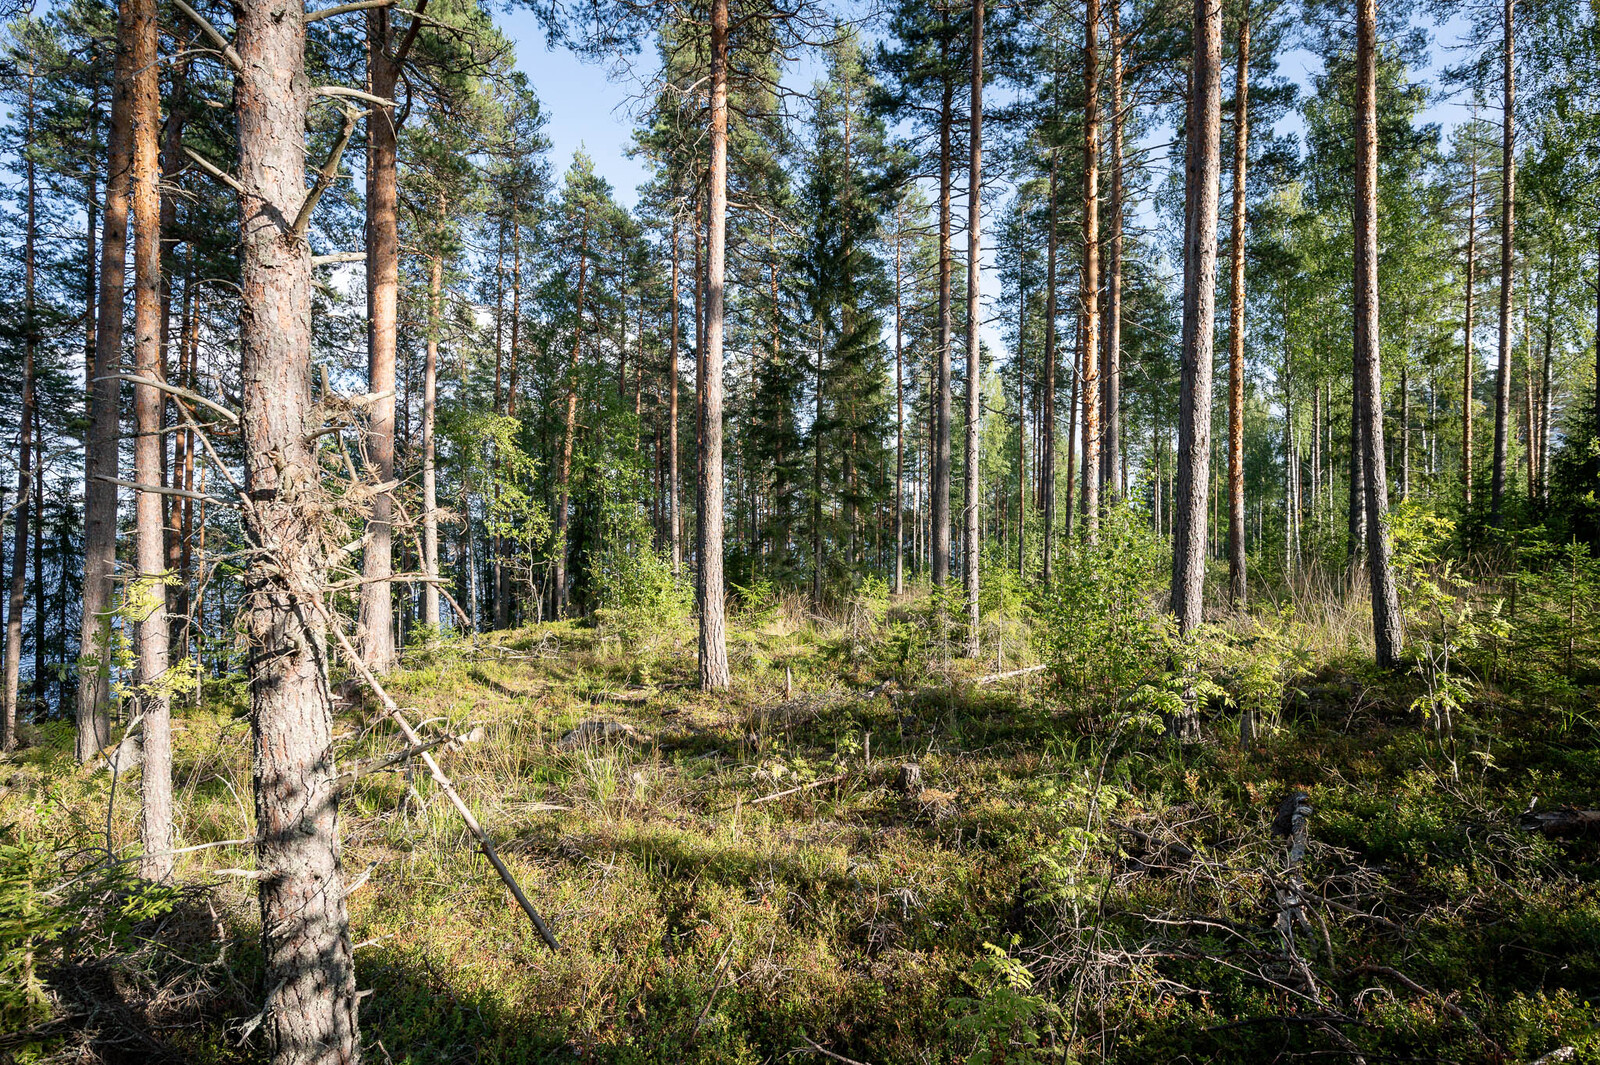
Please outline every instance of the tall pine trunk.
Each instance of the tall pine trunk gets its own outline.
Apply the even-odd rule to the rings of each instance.
[[[724,489],[723,480],[723,361],[727,183],[729,24],[728,0],[711,0],[711,111],[707,264],[707,307],[704,405],[701,416],[702,455],[698,514],[702,554],[698,561],[700,572],[699,678],[702,689],[724,689],[730,682],[725,631],[725,594],[723,560]]]
[[[966,482],[964,535],[965,547],[964,574],[968,621],[966,652],[970,658],[980,654],[980,571],[982,540],[980,525],[981,497],[981,475],[979,459],[982,363],[980,334],[981,316],[981,193],[984,0],[973,0],[971,36],[971,70],[969,143],[966,414],[964,469]]]
[[[1057,271],[1059,236],[1057,223],[1059,170],[1058,151],[1052,147],[1049,186],[1046,281],[1045,338],[1042,379],[1043,403],[1040,445],[1037,450],[1043,513],[1042,552],[1042,579],[1047,586],[1053,578],[1053,555],[1056,509],[1056,436],[1057,316]]]
[[[1099,375],[1100,331],[1099,289],[1100,285],[1099,188],[1100,121],[1099,108],[1099,0],[1086,0],[1084,62],[1084,120],[1083,261],[1081,290],[1083,431],[1082,500],[1085,540],[1092,544],[1097,541],[1099,524],[1099,490],[1102,478],[1100,454],[1100,416],[1104,405]]]
[[[1473,432],[1475,357],[1473,342],[1474,318],[1478,177],[1476,147],[1472,148],[1469,202],[1469,224],[1466,248],[1464,338],[1462,370],[1462,438],[1461,475],[1464,500],[1470,510],[1473,499]]]
[[[370,406],[365,445],[375,478],[384,485],[394,479],[399,251],[395,109],[375,105],[367,120],[366,211],[369,391],[380,396]],[[395,656],[393,609],[391,588],[393,499],[390,491],[381,491],[372,498],[359,599],[357,646],[367,666],[381,673],[392,667]],[[397,68],[389,59],[391,15],[387,6],[367,12],[368,90],[381,99],[392,101],[397,84]]]
[[[672,229],[671,296],[669,350],[667,360],[668,392],[667,460],[668,466],[669,517],[672,567],[675,574],[681,575],[684,563],[680,493],[679,444],[678,436],[679,414],[680,274],[679,224],[675,213]]]
[[[34,160],[34,75],[31,65],[27,77],[28,112],[26,119],[25,163],[24,308],[23,372],[18,451],[18,482],[10,584],[7,607],[3,696],[0,700],[0,752],[16,749],[20,690],[20,663],[22,648],[22,618],[25,600],[29,526],[34,483],[32,435],[36,419],[36,348],[37,344],[35,243],[36,239],[36,164]],[[42,521],[42,512],[32,516]],[[35,675],[35,688],[41,678]],[[35,564],[41,562],[36,553]]]
[[[423,586],[423,624],[435,632],[441,624],[440,603],[436,452],[435,438],[439,337],[442,321],[441,307],[443,262],[442,253],[435,253],[431,258],[429,284],[429,327],[425,358],[423,398],[422,447],[423,570],[426,580]]]
[[[1379,301],[1377,209],[1376,0],[1357,0],[1356,160],[1354,226],[1355,359],[1366,516],[1366,551],[1373,611],[1376,657],[1380,667],[1393,667],[1402,646],[1402,626],[1386,520],[1387,502],[1379,331]]]
[[[237,51],[243,61],[237,84],[241,250],[241,424],[248,490],[260,545],[277,557],[254,556],[246,576],[251,706],[254,740],[258,867],[267,875],[258,880],[264,967],[262,985],[269,991],[262,1022],[274,1065],[343,1065],[360,1061],[354,973],[340,855],[325,628],[295,586],[320,594],[328,568],[321,546],[319,468],[309,441],[316,428],[311,391],[311,260],[309,245],[290,225],[305,199],[304,134],[311,88],[305,72],[305,25],[299,0],[244,0],[237,7]]]
[[[892,590],[896,595],[904,592],[904,418],[904,366],[902,300],[904,221],[904,202],[896,204],[895,261],[895,385],[896,407],[896,447],[893,533],[895,542],[893,568]]]
[[[1248,8],[1241,12],[1238,28],[1234,112],[1235,133],[1230,254],[1231,259],[1228,430],[1229,434],[1228,477],[1230,602],[1241,611],[1246,601],[1245,510],[1243,456],[1244,435],[1243,422],[1244,380],[1246,203],[1248,152],[1248,72],[1251,26]]]
[[[951,200],[952,142],[954,119],[954,88],[949,69],[949,32],[941,34],[940,57],[943,80],[940,109],[939,156],[938,340],[937,397],[933,413],[934,435],[931,495],[932,499],[932,581],[937,588],[949,581],[951,560],[951,531],[950,506],[952,393],[951,372],[952,323]],[[948,8],[942,12],[948,22]]]
[[[1503,100],[1499,336],[1496,388],[1495,437],[1491,489],[1491,525],[1500,526],[1506,481],[1509,427],[1514,304],[1513,243],[1514,239],[1516,174],[1515,141],[1514,0],[1504,0],[1503,21]]]
[[[1120,498],[1126,494],[1126,460],[1121,440],[1121,324],[1124,204],[1123,177],[1123,54],[1120,30],[1120,0],[1109,0],[1110,28],[1108,42],[1111,48],[1110,90],[1111,129],[1109,150],[1110,180],[1108,215],[1109,233],[1105,241],[1106,302],[1104,306],[1102,335],[1103,367],[1102,483],[1111,497]]]
[[[1207,534],[1207,492],[1210,473],[1212,380],[1220,154],[1221,58],[1221,5],[1211,0],[1195,0],[1193,7],[1194,62],[1188,108],[1183,316],[1181,344],[1182,355],[1176,479],[1170,504],[1173,522],[1173,559],[1171,606],[1182,634],[1187,635],[1201,623]],[[1172,731],[1186,739],[1198,727],[1191,714]]]
[[[77,720],[76,754],[80,762],[89,762],[108,743],[111,657],[109,613],[112,608],[118,509],[117,487],[110,480],[118,475],[120,383],[114,376],[120,368],[125,300],[128,195],[132,148],[132,100],[134,69],[129,47],[132,9],[129,1],[119,7],[117,47],[110,122],[100,254],[99,295],[95,326],[85,478],[85,535]]]
[[[559,458],[554,538],[553,583],[553,612],[558,618],[564,614],[567,604],[567,538],[569,523],[570,481],[576,428],[578,373],[583,331],[583,316],[589,265],[589,213],[586,205],[583,213],[575,305],[574,334],[569,359],[564,405],[565,413],[561,450]]]
[[[162,484],[164,394],[151,384],[134,387],[136,439],[134,447],[135,479],[142,488],[135,495],[137,580],[129,589],[138,623],[138,705],[143,716],[141,788],[143,802],[140,873],[151,880],[163,880],[172,870],[173,831],[170,711],[167,670],[169,633],[165,579],[166,560]],[[131,51],[134,70],[132,119],[133,139],[131,196],[134,225],[134,289],[135,371],[140,377],[154,381],[164,376],[161,345],[161,264],[159,128],[160,120],[157,9],[156,0],[127,0],[133,6]]]

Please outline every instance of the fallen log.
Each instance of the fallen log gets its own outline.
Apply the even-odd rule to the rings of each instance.
[[[1588,810],[1569,807],[1536,812],[1530,811],[1520,815],[1520,826],[1524,831],[1540,833],[1548,837],[1570,837],[1592,835],[1600,835],[1600,810]]]

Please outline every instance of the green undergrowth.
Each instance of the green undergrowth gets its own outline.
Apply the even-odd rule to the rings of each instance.
[[[692,629],[668,625],[647,641],[569,621],[409,651],[392,690],[424,732],[469,738],[438,756],[563,944],[547,951],[430,781],[393,770],[358,778],[341,810],[346,877],[370,875],[350,899],[368,1060],[403,1062],[745,1062],[1314,1061],[1521,1062],[1569,1045],[1579,1061],[1600,1061],[1600,847],[1593,837],[1556,841],[1522,831],[1516,817],[1530,804],[1600,806],[1600,739],[1545,691],[1484,679],[1455,723],[1453,755],[1416,707],[1429,689],[1420,673],[1380,674],[1354,656],[1307,652],[1298,668],[1269,677],[1237,655],[1211,663],[1220,694],[1201,711],[1203,742],[1179,747],[1162,739],[1132,698],[1082,694],[1101,682],[1136,692],[1171,681],[1115,661],[1072,690],[1039,672],[977,685],[975,675],[1031,664],[1029,641],[971,664],[923,596],[893,601],[868,588],[852,621],[795,623],[758,601],[732,625],[733,690],[697,692]],[[106,840],[110,774],[73,767],[69,730],[46,724],[39,743],[0,767],[0,964],[19,990],[0,993],[1,1058],[137,1055],[137,1038],[197,1062],[258,1060],[264,1053],[250,1019],[261,998],[250,882],[218,871],[252,866],[248,846],[222,846],[184,856],[179,888],[160,897],[105,872],[96,856],[135,852],[138,773],[122,774]],[[184,846],[250,836],[249,721],[237,696],[216,691],[176,723],[175,780]],[[1288,942],[1277,930],[1287,844],[1269,831],[1279,800],[1298,790],[1310,803],[1302,914]],[[394,748],[393,730],[371,706],[346,709],[336,724],[341,765]],[[1257,744],[1238,749],[1238,708],[1226,691],[1271,695]],[[621,722],[629,731],[562,741],[590,721]],[[88,867],[94,891],[44,892]],[[1267,616],[1250,639],[1295,642]]]

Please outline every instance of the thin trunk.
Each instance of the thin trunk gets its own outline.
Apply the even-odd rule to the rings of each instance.
[[[949,72],[949,33],[941,34],[940,68],[943,74],[940,116],[939,153],[938,342],[937,398],[934,412],[934,449],[932,471],[932,578],[934,585],[942,587],[950,578],[951,550],[950,490],[952,394],[951,375],[952,316],[951,208],[952,132],[954,121],[954,85]],[[948,9],[943,9],[944,17],[948,21]]]
[[[574,335],[569,359],[567,384],[564,403],[565,415],[558,473],[553,556],[553,613],[558,618],[565,613],[568,601],[567,580],[567,537],[569,525],[570,481],[576,427],[578,372],[583,330],[583,318],[589,263],[589,213],[586,205],[583,212],[575,305]]]
[[[1235,609],[1243,610],[1246,600],[1246,576],[1244,474],[1243,452],[1244,440],[1243,414],[1244,392],[1246,196],[1247,180],[1249,117],[1248,113],[1249,63],[1251,22],[1247,6],[1241,13],[1238,28],[1234,112],[1234,160],[1230,254],[1231,259],[1228,436],[1228,551],[1231,601]]]
[[[277,557],[254,556],[246,580],[253,599],[246,617],[254,747],[258,867],[270,874],[258,881],[264,962],[262,986],[271,990],[262,1025],[274,1065],[346,1065],[360,1060],[354,970],[341,868],[325,628],[295,592],[295,583],[320,590],[327,574],[317,528],[304,517],[320,475],[309,437],[315,428],[311,390],[311,266],[309,245],[288,229],[305,197],[304,134],[311,88],[305,72],[305,25],[299,0],[246,0],[236,8],[237,48],[243,60],[237,91],[241,245],[241,432],[256,535]]]
[[[1111,60],[1110,83],[1111,100],[1110,187],[1108,210],[1109,235],[1106,241],[1106,302],[1103,308],[1103,409],[1102,483],[1114,500],[1126,496],[1126,458],[1121,441],[1121,324],[1124,204],[1123,179],[1123,44],[1120,32],[1120,0],[1111,0],[1109,5]]]
[[[1099,490],[1102,477],[1100,454],[1100,415],[1104,404],[1099,379],[1100,318],[1099,299],[1100,273],[1100,251],[1098,195],[1100,140],[1099,91],[1099,0],[1086,0],[1084,63],[1084,153],[1083,264],[1081,289],[1083,426],[1082,499],[1085,540],[1091,544],[1097,542],[1099,522]]]
[[[1025,369],[1024,352],[1027,324],[1026,241],[1019,238],[1017,249],[1018,257],[1018,343],[1014,360],[1017,374],[1017,389],[1016,424],[1018,451],[1017,462],[1017,496],[1018,500],[1016,550],[1019,577],[1026,579],[1026,549],[1025,536],[1026,506],[1028,487],[1028,464],[1027,460],[1028,422],[1026,407]]]
[[[668,469],[671,554],[673,573],[681,576],[683,568],[682,519],[680,505],[679,443],[678,438],[679,412],[679,357],[680,277],[679,224],[675,214],[672,229],[672,242],[670,330],[669,351],[667,360],[668,390]]]
[[[903,216],[904,204],[897,204],[897,223],[895,238],[895,382],[896,404],[896,448],[893,534],[895,541],[892,590],[896,594],[904,593],[904,532],[903,527],[904,503],[904,379],[902,300],[903,245],[904,237]]]
[[[16,749],[20,686],[20,663],[22,648],[22,623],[26,592],[29,524],[33,485],[33,429],[35,417],[35,364],[37,328],[35,300],[36,166],[33,155],[34,127],[34,73],[30,65],[27,77],[27,110],[25,151],[24,318],[22,400],[19,423],[18,482],[9,595],[7,603],[3,700],[0,704],[0,752]],[[129,21],[137,26],[142,14],[136,11]],[[153,12],[150,17],[150,33],[154,33]]]
[[[431,633],[437,631],[441,623],[440,606],[437,486],[435,432],[439,338],[442,322],[442,289],[443,255],[435,252],[430,265],[429,298],[429,329],[426,347],[423,394],[422,446],[423,572],[427,579],[423,585],[423,623]]]
[[[723,565],[723,327],[727,190],[729,22],[728,0],[711,0],[711,146],[708,233],[708,287],[705,374],[705,402],[702,417],[702,469],[698,516],[704,553],[700,559],[700,601],[699,678],[702,689],[725,689],[731,683],[725,639],[725,599]]]
[[[136,436],[134,450],[135,480],[147,489],[135,493],[137,578],[130,590],[138,623],[138,705],[143,715],[141,787],[143,802],[140,875],[159,882],[171,874],[173,841],[171,766],[170,700],[167,683],[169,629],[164,581],[166,564],[162,497],[151,489],[162,486],[162,416],[166,397],[152,385],[134,386]],[[134,224],[135,373],[150,380],[163,378],[161,339],[161,264],[159,128],[160,118],[157,6],[154,0],[126,0],[135,7],[132,22],[133,84],[131,202]]]
[[[1475,358],[1473,344],[1475,289],[1476,236],[1478,179],[1476,149],[1474,145],[1471,158],[1471,179],[1469,199],[1469,225],[1466,250],[1464,334],[1462,374],[1462,440],[1461,473],[1464,500],[1470,510],[1473,499],[1473,434]]]
[[[1354,225],[1355,251],[1356,376],[1359,384],[1365,486],[1367,558],[1373,609],[1376,658],[1382,668],[1394,667],[1400,653],[1403,632],[1387,527],[1387,495],[1384,460],[1379,321],[1378,234],[1377,215],[1376,0],[1357,0],[1356,164]]]
[[[980,571],[982,540],[980,528],[981,480],[979,457],[982,364],[980,336],[981,240],[981,189],[983,54],[985,0],[973,0],[971,36],[971,109],[969,125],[967,327],[967,358],[965,450],[966,511],[964,526],[965,550],[964,573],[968,617],[967,656],[975,658],[980,654]]]
[[[370,405],[364,446],[376,481],[385,485],[394,479],[399,254],[395,109],[375,105],[367,120],[366,222],[369,367],[369,391],[381,397]],[[357,646],[364,662],[380,675],[393,666],[396,654],[391,584],[393,496],[383,490],[372,497],[360,592]],[[392,101],[398,81],[398,65],[390,58],[391,16],[387,6],[367,11],[368,91],[380,98]]]
[[[1503,99],[1499,338],[1496,390],[1496,425],[1491,490],[1491,525],[1501,524],[1507,465],[1514,301],[1513,247],[1515,216],[1515,184],[1516,180],[1515,137],[1514,0],[1503,0]]]
[[[1411,491],[1411,415],[1408,367],[1403,363],[1400,376],[1401,422],[1401,501],[1409,499]]]
[[[99,277],[99,302],[96,319],[88,437],[86,446],[85,535],[77,720],[76,754],[80,762],[90,762],[110,740],[110,641],[118,509],[117,487],[109,481],[117,475],[120,434],[119,416],[120,384],[115,378],[121,358],[125,297],[128,194],[132,147],[132,101],[134,69],[130,52],[132,3],[123,3],[119,10],[116,60],[109,135]]]
[[[1221,56],[1221,5],[1208,0],[1195,0],[1193,11],[1196,46],[1188,112],[1185,264],[1179,433],[1176,478],[1171,505],[1174,526],[1171,606],[1183,636],[1192,632],[1202,620],[1207,514],[1206,493],[1210,474],[1212,373],[1220,154]],[[1190,738],[1199,726],[1190,713],[1168,728],[1180,738]]]
[[[1042,389],[1043,404],[1040,445],[1036,450],[1043,510],[1042,556],[1042,577],[1045,584],[1050,584],[1053,576],[1053,554],[1056,506],[1055,468],[1057,337],[1057,268],[1059,237],[1057,221],[1058,201],[1058,153],[1052,149],[1049,186],[1046,283],[1045,336]]]

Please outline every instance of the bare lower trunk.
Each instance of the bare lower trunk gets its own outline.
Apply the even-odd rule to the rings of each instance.
[[[1466,249],[1465,285],[1464,343],[1462,369],[1462,439],[1461,472],[1464,500],[1470,510],[1473,499],[1473,432],[1475,357],[1473,345],[1478,175],[1476,152],[1474,147],[1471,164],[1471,180],[1469,206],[1469,224]]]
[[[394,479],[399,245],[397,208],[396,111],[376,105],[367,121],[368,152],[366,209],[369,366],[369,391],[382,397],[371,404],[365,444],[374,477],[384,485]],[[373,496],[367,530],[356,644],[366,665],[382,674],[392,666],[396,655],[391,584],[393,496],[388,490]],[[369,92],[382,99],[392,100],[397,86],[397,69],[390,59],[390,11],[386,6],[367,11]]]
[[[1373,609],[1376,656],[1380,667],[1394,666],[1401,648],[1402,627],[1388,535],[1379,330],[1378,228],[1377,223],[1376,0],[1357,0],[1356,182],[1354,219],[1355,253],[1356,374],[1360,384],[1358,388],[1367,518],[1366,547]]]
[[[1102,333],[1104,387],[1102,466],[1102,482],[1111,498],[1122,498],[1127,492],[1125,462],[1121,439],[1121,329],[1123,222],[1123,59],[1120,29],[1120,0],[1115,0],[1109,5],[1111,60],[1111,114],[1109,232],[1106,242],[1106,303],[1103,309],[1104,323]]]
[[[1053,578],[1053,554],[1056,508],[1056,488],[1055,471],[1057,335],[1058,183],[1059,165],[1057,152],[1052,149],[1049,188],[1046,282],[1045,338],[1042,380],[1043,404],[1040,446],[1037,450],[1040,471],[1043,520],[1042,549],[1042,577],[1047,586]]]
[[[1238,30],[1234,112],[1235,139],[1231,231],[1230,340],[1229,366],[1228,477],[1230,602],[1242,611],[1246,601],[1246,572],[1243,444],[1246,200],[1248,153],[1248,69],[1251,27],[1248,11],[1241,15]]]
[[[589,218],[585,207],[582,225],[575,307],[574,334],[570,353],[565,401],[565,416],[558,470],[556,517],[554,535],[553,586],[553,612],[558,617],[565,613],[568,599],[567,584],[567,537],[569,525],[570,483],[576,426],[578,371],[583,331],[583,319],[589,261],[588,250]]]
[[[99,287],[86,456],[84,565],[78,682],[76,754],[80,762],[89,762],[110,741],[110,628],[108,614],[112,607],[118,508],[117,487],[108,480],[117,476],[120,433],[120,384],[115,378],[121,357],[124,314],[129,172],[131,167],[133,66],[129,50],[131,7],[124,3],[119,13],[115,80],[113,89],[100,255]]]
[[[1504,0],[1503,27],[1503,94],[1500,295],[1499,345],[1496,384],[1495,438],[1491,490],[1491,525],[1500,526],[1507,470],[1514,302],[1513,246],[1515,217],[1515,195],[1516,175],[1515,150],[1514,0]]]
[[[964,536],[965,542],[964,574],[968,620],[966,651],[970,658],[980,654],[980,570],[982,543],[980,524],[981,476],[979,457],[982,364],[980,335],[981,195],[984,0],[975,0],[972,11],[971,62],[971,111],[969,127],[969,159],[966,423],[964,460],[966,481]]]
[[[19,707],[23,609],[25,600],[29,526],[34,485],[32,432],[36,418],[35,365],[37,330],[35,298],[36,166],[31,152],[34,146],[33,73],[30,65],[27,81],[26,156],[25,230],[24,267],[25,285],[22,399],[19,424],[18,481],[11,573],[7,606],[3,697],[0,701],[0,752],[16,749]],[[36,670],[35,685],[41,679]],[[41,562],[36,553],[35,564]]]
[[[904,593],[904,385],[903,374],[904,368],[902,324],[902,282],[904,227],[897,224],[895,246],[895,383],[896,405],[896,448],[893,534],[895,543],[893,569],[892,591],[896,594]],[[897,204],[897,214],[901,214],[905,208]],[[903,222],[903,216],[896,221]]]
[[[711,146],[707,252],[708,284],[705,373],[705,401],[702,413],[702,458],[698,516],[703,550],[700,560],[700,601],[699,678],[702,689],[725,689],[730,681],[725,632],[725,594],[723,564],[724,489],[723,482],[723,355],[727,180],[729,24],[728,0],[711,0]]]
[[[951,377],[952,316],[951,253],[951,193],[953,102],[953,85],[948,74],[948,37],[948,33],[941,37],[941,68],[946,71],[941,100],[939,154],[938,344],[937,395],[933,413],[934,437],[931,493],[932,497],[932,579],[935,587],[942,587],[950,578],[951,550],[950,492],[952,392]]]
[[[436,457],[434,432],[437,402],[437,380],[442,289],[443,255],[434,254],[430,270],[429,330],[425,358],[423,400],[422,445],[423,572],[427,580],[423,586],[423,624],[433,632],[441,625],[440,604]]]
[[[1186,204],[1185,274],[1178,456],[1172,508],[1174,525],[1171,605],[1183,635],[1192,632],[1202,620],[1207,518],[1207,490],[1210,473],[1212,365],[1217,238],[1217,205],[1219,193],[1221,8],[1210,0],[1195,0],[1194,9],[1195,58],[1189,108]]]
[[[311,88],[305,73],[303,7],[288,0],[248,0],[237,7],[237,49],[243,60],[237,88],[241,239],[241,428],[256,537],[274,559],[256,555],[246,576],[252,723],[254,736],[257,851],[266,1002],[263,1027],[275,1065],[343,1065],[359,1061],[354,973],[341,869],[325,630],[310,607],[297,599],[280,566],[294,570],[301,586],[320,592],[328,565],[321,549],[319,471],[311,447],[311,275],[310,248],[290,227],[305,197],[303,137]]]
[[[152,880],[162,880],[172,871],[173,827],[171,771],[170,698],[167,675],[169,634],[165,580],[166,557],[162,497],[153,490],[161,487],[163,394],[154,386],[136,385],[134,391],[136,436],[134,448],[135,480],[147,489],[135,493],[137,577],[129,593],[138,622],[139,709],[143,715],[141,789],[143,802],[140,874]],[[142,378],[163,378],[161,345],[161,310],[158,140],[160,117],[157,11],[155,0],[126,0],[134,6],[132,52],[134,71],[131,195],[134,224],[135,369]]]
[[[679,325],[680,315],[678,222],[674,216],[672,235],[671,294],[671,327],[667,365],[669,401],[667,434],[670,530],[672,567],[675,574],[681,575],[683,566],[682,523],[680,500],[679,446],[678,437],[679,409]]]
[[[1100,417],[1104,403],[1100,388],[1099,360],[1100,350],[1100,250],[1098,197],[1100,138],[1099,96],[1099,0],[1086,0],[1084,64],[1085,103],[1084,110],[1084,157],[1083,266],[1081,290],[1083,431],[1082,498],[1085,540],[1092,545],[1097,541],[1099,522],[1099,490],[1102,478],[1100,455]]]

